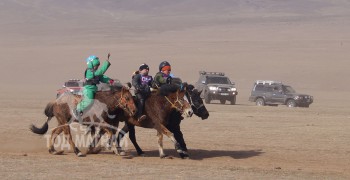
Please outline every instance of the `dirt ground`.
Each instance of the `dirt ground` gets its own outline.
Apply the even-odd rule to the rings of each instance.
[[[153,6],[132,0],[120,2],[108,1],[65,4],[60,1],[43,1],[5,0],[0,3],[0,46],[1,62],[0,81],[0,171],[1,179],[94,179],[98,178],[153,179],[350,179],[350,112],[350,84],[346,78],[350,76],[350,24],[349,3],[345,1],[308,0],[288,2],[266,0],[262,1],[236,1],[219,3],[207,0],[177,1],[166,2],[161,0],[146,1]],[[205,105],[210,113],[209,119],[204,120],[194,117],[183,120],[181,127],[189,150],[190,158],[185,160],[179,158],[170,140],[164,137],[164,151],[174,159],[159,159],[156,131],[151,129],[136,128],[136,133],[139,144],[146,153],[147,157],[138,157],[132,145],[128,143],[127,149],[131,154],[130,158],[119,157],[107,150],[99,154],[80,158],[66,148],[65,155],[55,156],[48,153],[46,136],[38,136],[29,131],[30,123],[40,126],[46,121],[43,111],[47,103],[55,98],[57,89],[61,87],[63,82],[71,78],[81,78],[85,69],[85,58],[94,53],[103,60],[111,52],[111,66],[106,75],[119,79],[124,82],[130,81],[131,74],[143,62],[150,64],[150,73],[154,76],[161,61],[168,60],[172,65],[172,72],[187,82],[194,83],[200,70],[225,72],[236,85],[239,93],[236,105],[222,105],[217,102]],[[248,101],[253,82],[258,79],[277,80],[293,86],[298,92],[314,95],[315,102],[309,108],[258,107]],[[56,123],[54,118],[49,124],[49,129],[54,128]]]
[[[348,179],[350,175],[350,147],[348,140],[350,134],[348,130],[350,117],[346,107],[323,107],[316,104],[308,108],[264,107],[257,107],[253,104],[243,102],[233,106],[229,105],[213,104],[206,105],[210,112],[210,118],[205,120],[195,117],[183,120],[182,129],[189,149],[190,159],[184,160],[178,157],[170,140],[165,138],[164,149],[175,159],[160,159],[157,146],[156,130],[137,128],[137,138],[140,145],[146,152],[147,157],[139,157],[129,141],[127,148],[132,155],[131,159],[114,155],[111,151],[104,151],[100,154],[79,158],[70,151],[66,151],[65,155],[55,156],[48,153],[45,137],[32,134],[27,128],[30,123],[41,125],[44,121],[42,102],[34,98],[12,104],[8,102],[1,102],[2,118],[9,121],[2,120],[0,125],[1,141],[2,146],[0,156],[2,178],[9,179],[58,179],[66,177],[80,179],[96,178],[157,179],[171,178],[182,179]],[[50,128],[54,128],[55,122],[50,122]]]

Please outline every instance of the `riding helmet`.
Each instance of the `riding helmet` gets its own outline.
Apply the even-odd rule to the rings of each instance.
[[[89,56],[86,60],[87,64],[89,68],[94,68],[92,67],[96,66],[100,65],[100,62],[98,57],[94,55]]]
[[[146,64],[144,63],[139,66],[139,71],[140,71],[144,69],[145,69],[149,70],[149,66]]]
[[[162,68],[166,66],[171,66],[169,62],[165,61],[164,61],[160,63],[159,67],[159,71],[162,71]]]

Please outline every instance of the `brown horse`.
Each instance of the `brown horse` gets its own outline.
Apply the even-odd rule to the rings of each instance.
[[[113,124],[113,122],[105,122],[104,119],[109,120],[113,118],[108,118],[109,114],[108,112],[114,111],[116,107],[125,111],[129,116],[133,116],[136,112],[136,107],[132,96],[128,88],[124,87],[118,87],[117,90],[112,89],[111,91],[101,91],[96,93],[94,103],[86,110],[81,118],[80,123],[85,125],[96,126],[102,126],[107,125],[107,123]],[[54,148],[54,143],[57,136],[63,131],[67,138],[71,147],[74,151],[77,156],[83,156],[83,155],[73,142],[69,125],[77,120],[73,118],[72,113],[72,108],[73,110],[81,99],[81,97],[70,93],[66,93],[54,101],[47,104],[44,113],[48,117],[46,122],[41,128],[37,128],[32,124],[30,128],[32,132],[40,135],[45,134],[48,130],[48,123],[51,118],[55,116],[58,122],[58,127],[54,128],[52,131],[49,143],[49,152],[52,154],[60,154],[64,151],[57,152]]]
[[[118,121],[125,121],[133,125],[146,128],[153,128],[157,130],[158,142],[160,157],[164,159],[168,155],[164,154],[163,145],[163,134],[169,137],[174,144],[176,148],[178,153],[182,153],[179,143],[175,140],[174,136],[166,127],[168,123],[168,116],[174,109],[178,111],[184,115],[188,117],[192,116],[193,112],[190,105],[184,98],[186,90],[180,91],[177,85],[165,85],[160,88],[158,92],[153,92],[150,97],[146,99],[144,112],[148,118],[140,122],[135,121],[132,117],[125,116],[124,112],[116,111],[112,114],[117,114]],[[92,144],[94,144],[99,141],[99,139],[104,133],[103,129],[99,134],[98,138],[95,138]],[[98,152],[94,150],[90,150],[93,152]],[[117,124],[110,124],[114,126]],[[93,145],[89,146],[93,148]]]
[[[209,113],[206,108],[203,101],[200,96],[201,92],[196,89],[195,90],[193,85],[189,84],[187,87],[187,90],[185,94],[189,103],[190,103],[194,114],[199,117],[203,120],[207,119],[209,117]],[[184,159],[189,157],[187,150],[186,144],[182,133],[180,129],[181,118],[181,114],[178,113],[173,111],[169,116],[168,119],[169,117],[168,123],[166,127],[173,133],[175,138],[180,145],[181,149],[184,152],[180,153],[179,152],[180,157]],[[121,150],[120,145],[120,141],[121,139],[124,135],[125,134],[129,132],[129,138],[130,140],[133,144],[137,152],[137,154],[142,156],[145,154],[144,153],[136,141],[135,129],[134,125],[130,124],[131,123],[126,122],[124,126],[120,131],[118,135],[117,144],[117,150],[119,150],[119,155],[123,155],[126,153]]]

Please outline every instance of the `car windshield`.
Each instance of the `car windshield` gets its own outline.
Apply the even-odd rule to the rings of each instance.
[[[76,81],[69,81],[65,83],[65,86],[68,87],[79,87],[81,83],[80,83]]]
[[[231,84],[230,80],[226,77],[208,77],[207,80],[207,84]]]
[[[285,93],[295,93],[296,91],[290,86],[284,86],[284,89]]]

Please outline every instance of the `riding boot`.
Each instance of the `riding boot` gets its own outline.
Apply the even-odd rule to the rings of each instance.
[[[76,109],[73,109],[72,112],[73,119],[74,118],[79,121],[80,124],[82,124],[82,118],[83,112]]]
[[[140,95],[138,95],[137,98],[138,101],[137,106],[137,113],[136,117],[138,121],[139,122],[140,122],[146,119],[146,115],[143,115],[144,102],[144,98]]]

